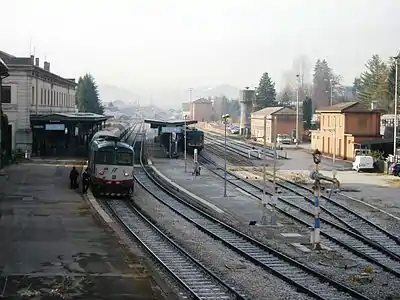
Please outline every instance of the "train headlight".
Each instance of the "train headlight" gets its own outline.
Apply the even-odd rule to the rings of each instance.
[[[104,175],[104,170],[101,170],[99,173],[99,175]]]
[[[129,176],[129,173],[128,172],[124,172],[124,176],[127,177]]]

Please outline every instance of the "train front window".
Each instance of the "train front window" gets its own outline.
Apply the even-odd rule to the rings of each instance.
[[[132,166],[133,164],[133,157],[132,153],[124,152],[117,152],[116,155],[116,165]]]
[[[107,151],[103,152],[96,152],[95,157],[95,163],[97,164],[101,164],[110,165],[114,164],[114,152],[110,151]]]

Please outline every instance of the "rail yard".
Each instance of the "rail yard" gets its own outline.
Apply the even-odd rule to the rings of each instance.
[[[319,170],[326,175],[319,174],[322,184],[317,206],[311,179],[299,182],[276,171],[294,163],[300,169],[301,159],[295,158],[301,150],[273,149],[230,138],[224,139],[222,135],[190,129],[190,139],[185,139],[180,135],[176,138],[157,138],[158,134],[141,120],[133,122],[111,124],[92,138],[90,149],[89,173],[91,183],[102,184],[102,193],[92,184],[92,189],[84,196],[92,210],[125,248],[143,256],[143,264],[157,283],[160,294],[158,299],[279,299],[397,299],[400,295],[400,258],[399,217],[395,212],[376,207],[366,201],[348,196],[343,184],[325,174],[333,166],[322,157]],[[170,152],[175,139],[175,149],[187,149],[187,156],[166,157],[165,152]],[[311,153],[303,154],[311,160],[303,169],[310,172],[315,162]],[[119,188],[125,186],[124,180],[129,183],[129,194],[119,193]],[[333,167],[339,170],[347,170],[346,163],[341,163]],[[201,145],[201,153],[195,148]]]
[[[184,172],[185,161],[180,158],[172,160],[163,158],[161,146],[152,139],[144,124],[135,124],[125,142],[147,155],[135,160],[134,176],[135,180],[135,191],[130,200],[115,198],[95,198],[101,210],[120,225],[123,231],[140,244],[155,269],[163,275],[179,297],[191,297],[197,299],[265,299],[269,296],[273,299],[394,299],[399,296],[400,266],[400,238],[396,235],[399,226],[397,218],[389,218],[389,213],[366,206],[364,212],[359,209],[360,202],[353,201],[328,182],[320,198],[321,247],[318,251],[314,249],[309,237],[315,215],[313,190],[306,184],[302,184],[278,175],[275,180],[268,170],[264,187],[258,171],[263,161],[262,148],[229,138],[225,150],[223,137],[213,134],[205,134],[203,151],[199,154],[188,156],[186,163],[188,171]],[[288,161],[292,159],[286,150],[277,150],[277,161]],[[273,162],[274,150],[270,149],[265,154],[268,167]],[[148,138],[135,147],[136,137],[141,133]],[[197,176],[191,172],[199,163],[202,167],[201,174]],[[223,197],[223,184],[226,177],[228,197]],[[261,225],[263,216],[275,220]],[[228,162],[226,173],[223,165],[225,154]],[[366,217],[366,212],[373,213],[374,219]],[[269,199],[266,206],[262,205],[264,198]],[[274,193],[274,183],[277,197],[271,197]]]

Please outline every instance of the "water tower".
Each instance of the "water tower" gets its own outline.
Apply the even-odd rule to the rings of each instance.
[[[240,90],[240,103],[241,107],[240,124],[240,134],[243,135],[249,136],[251,131],[251,116],[254,94],[255,94],[255,90],[251,90],[247,87],[246,86],[244,90]]]

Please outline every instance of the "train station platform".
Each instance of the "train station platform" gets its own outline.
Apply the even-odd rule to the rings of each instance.
[[[60,156],[69,157],[73,156],[78,157],[85,157],[87,154],[88,145],[93,135],[99,130],[105,127],[105,123],[110,117],[105,116],[92,113],[86,113],[81,112],[77,113],[57,113],[41,115],[31,115],[30,119],[32,130],[32,156],[41,157],[53,157]]]
[[[6,168],[6,176],[0,176],[0,298],[9,299],[139,299],[164,299],[139,257],[122,247],[116,237],[110,232],[93,216],[89,205],[77,191],[69,189],[69,172],[72,165],[79,165],[77,160],[50,160],[38,159],[28,163],[13,165]]]

